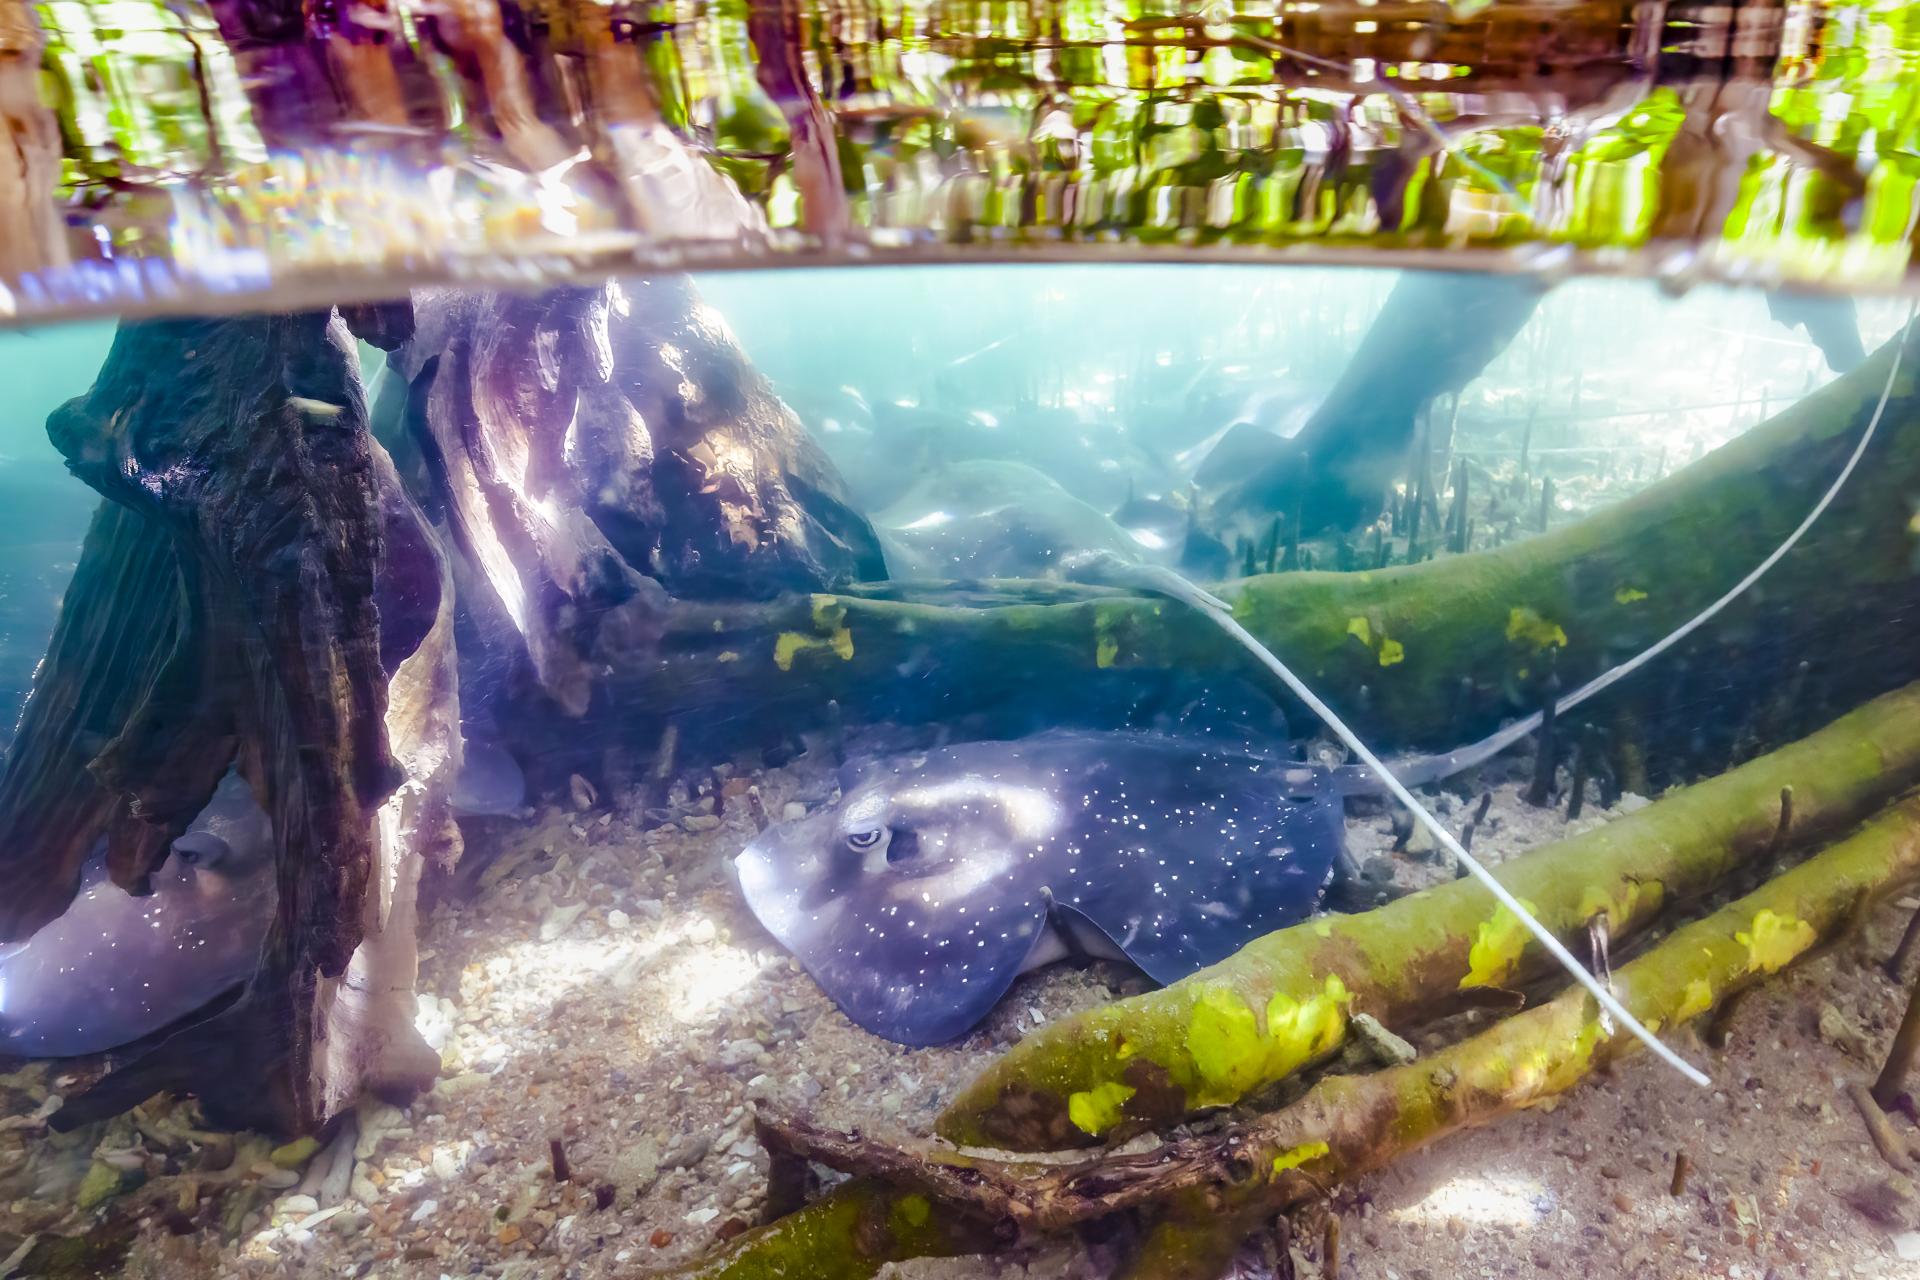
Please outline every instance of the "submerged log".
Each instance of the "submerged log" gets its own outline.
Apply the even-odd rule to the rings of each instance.
[[[1246,626],[1311,681],[1372,740],[1390,746],[1453,747],[1537,706],[1550,669],[1571,687],[1679,627],[1773,551],[1834,481],[1873,413],[1894,352],[1887,346],[1859,368],[1636,497],[1536,538],[1415,566],[1359,573],[1295,573],[1255,578],[1220,588]],[[918,590],[906,586],[674,609],[658,642],[639,646],[607,633],[593,655],[611,701],[643,740],[664,720],[697,719],[710,729],[819,722],[830,699],[851,719],[959,722],[972,715],[1018,712],[1068,723],[1146,674],[1247,672],[1251,662],[1207,621],[1169,603],[1096,591],[1014,585]],[[1850,706],[1920,676],[1920,652],[1908,641],[1920,600],[1920,579],[1911,571],[1910,496],[1920,472],[1920,343],[1910,349],[1876,436],[1855,475],[1796,550],[1677,653],[1606,697],[1621,719],[1620,740],[1670,777],[1688,760],[1687,736],[1661,737],[1664,716],[1679,715],[1695,730],[1726,721],[1728,739],[1756,707],[1780,704],[1787,674],[1802,657],[1819,665],[1834,705]],[[1804,706],[1788,705],[1768,741],[1805,731]]]
[[[1485,988],[1523,985],[1554,970],[1537,941],[1475,881],[1458,880],[1361,915],[1325,918],[1258,939],[1225,961],[1164,989],[1101,1006],[1034,1030],[957,1096],[938,1121],[938,1132],[955,1142],[1014,1150],[1049,1150],[1119,1138],[1178,1122],[1198,1109],[1236,1104],[1333,1057],[1348,1040],[1352,1018],[1365,1013],[1396,1029],[1430,1021]],[[1495,874],[1562,941],[1575,946],[1595,917],[1604,917],[1611,939],[1623,940],[1722,883],[1730,873],[1846,829],[1920,781],[1920,685],[1878,699],[1809,738],[1699,784],[1670,793],[1644,809],[1504,863]],[[1259,1053],[1223,1054],[1245,1032],[1264,1046]]]
[[[137,891],[231,765],[247,779],[272,821],[278,870],[276,915],[257,974],[239,993],[116,1055],[116,1071],[55,1118],[62,1128],[120,1110],[162,1087],[198,1092],[216,1120],[283,1130],[311,1129],[365,1085],[400,1094],[428,1082],[437,1066],[411,1026],[413,911],[403,908],[420,854],[453,856],[446,811],[457,718],[449,648],[451,602],[430,532],[372,445],[351,335],[326,314],[131,323],[123,326],[91,391],[54,412],[48,431],[76,474],[108,498],[90,536],[0,789],[0,826],[14,836],[0,861],[0,935],[18,939],[63,909],[89,847],[103,834],[115,883]]]
[[[1141,1251],[1139,1275],[1212,1276],[1222,1253],[1219,1240],[1265,1215],[1285,1211],[1448,1135],[1565,1093],[1594,1072],[1640,1047],[1633,1037],[1611,1031],[1591,996],[1575,986],[1551,1001],[1412,1063],[1362,1076],[1328,1076],[1292,1106],[1206,1136],[1177,1140],[1145,1153],[1062,1164],[974,1157],[929,1144],[884,1142],[788,1120],[762,1121],[767,1140],[793,1157],[814,1160],[861,1177],[804,1211],[816,1220],[850,1212],[835,1196],[870,1205],[878,1197],[922,1197],[935,1217],[974,1222],[979,1233],[1001,1242],[1061,1231],[1126,1212],[1166,1218]],[[1686,925],[1613,975],[1621,1004],[1650,1027],[1670,1029],[1699,1018],[1843,932],[1872,904],[1920,877],[1920,799],[1898,802],[1857,833],[1700,921]],[[786,1274],[768,1265],[792,1244],[783,1230],[798,1214],[740,1242],[697,1274],[735,1276]],[[1197,1206],[1210,1210],[1215,1228],[1194,1238]],[[820,1276],[871,1274],[819,1264]],[[1256,1040],[1232,1048],[1257,1055],[1267,1047]]]

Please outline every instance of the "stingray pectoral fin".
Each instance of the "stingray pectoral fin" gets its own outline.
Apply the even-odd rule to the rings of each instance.
[[[852,881],[825,895],[809,882],[808,867],[777,858],[756,846],[739,855],[735,867],[748,908],[853,1022],[875,1035],[911,1046],[935,1045],[957,1039],[977,1025],[1003,996],[1046,931],[1046,905],[1038,892],[1026,899],[972,905],[966,913],[901,888],[910,881],[882,877]]]
[[[466,740],[463,746],[463,760],[455,778],[451,801],[453,812],[460,817],[518,816],[526,806],[527,796],[525,777],[515,759],[502,748],[485,742]]]
[[[1256,938],[1304,920],[1320,907],[1336,861],[1344,851],[1345,823],[1340,795],[1331,786],[1289,797],[1263,780],[1246,780],[1224,789],[1221,797],[1235,817],[1234,825],[1207,839],[1188,842],[1171,838],[1137,860],[1119,862],[1104,875],[1082,879],[1056,905],[1056,911],[1075,910],[1109,939],[1152,980],[1165,985],[1222,960]]]

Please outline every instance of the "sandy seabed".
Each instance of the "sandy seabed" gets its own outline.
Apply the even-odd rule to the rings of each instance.
[[[742,774],[665,826],[644,831],[639,804],[542,809],[532,821],[490,820],[468,828],[478,892],[434,907],[423,920],[420,1025],[444,1059],[443,1079],[409,1109],[365,1105],[329,1147],[291,1171],[254,1159],[239,1175],[255,1209],[224,1232],[144,1226],[125,1265],[128,1276],[487,1277],[582,1280],[634,1275],[689,1259],[759,1218],[767,1163],[751,1132],[754,1106],[773,1103],[829,1125],[926,1134],[942,1105],[991,1057],[1033,1028],[1146,985],[1123,966],[1055,967],[1022,979],[981,1028],[951,1047],[906,1050],[853,1027],[743,909],[725,867],[755,831]],[[1689,1032],[1674,1041],[1716,1081],[1703,1091],[1642,1056],[1588,1082],[1561,1101],[1442,1142],[1338,1192],[1343,1276],[1406,1280],[1577,1274],[1586,1277],[1920,1277],[1920,1203],[1877,1155],[1844,1087],[1873,1076],[1904,999],[1874,961],[1890,952],[1909,912],[1895,904],[1876,914],[1860,937],[1753,993],[1732,1016],[1727,1048],[1712,1052]],[[63,1160],[29,1114],[57,1081],[13,1078],[12,1161],[32,1164],[36,1192],[8,1209],[17,1231],[47,1225],[94,1155],[143,1141],[126,1121],[62,1140]],[[913,1262],[882,1273],[897,1277],[1100,1277],[1112,1265],[1101,1249],[1067,1239],[1002,1256]],[[1495,862],[1645,803],[1632,795],[1576,821],[1522,804],[1512,777],[1499,783],[1473,848]],[[1419,850],[1393,852],[1389,819],[1373,814],[1349,822],[1355,856],[1411,888],[1448,874]],[[771,814],[827,797],[830,775],[809,756],[752,779]],[[1317,1209],[1301,1219],[1292,1251],[1298,1276],[1319,1276]],[[1436,807],[1456,829],[1474,801],[1441,794]],[[1676,1152],[1693,1163],[1683,1194],[1669,1194]],[[556,1184],[551,1157],[557,1140],[573,1177]]]

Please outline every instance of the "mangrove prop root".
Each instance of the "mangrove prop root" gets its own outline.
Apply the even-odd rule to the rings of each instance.
[[[373,816],[370,887],[361,904],[361,938],[344,974],[318,979],[314,996],[315,1016],[329,1032],[316,1051],[312,1071],[318,1116],[332,1117],[365,1089],[389,1099],[409,1097],[431,1085],[441,1063],[416,1028],[418,887],[426,865],[450,870],[463,848],[451,806],[460,748],[458,684],[454,638],[455,599],[449,561],[435,533],[405,491],[387,453],[375,442],[371,447],[386,550],[376,580],[383,667],[388,673],[385,725],[389,747],[406,780]]]
[[[96,511],[0,781],[0,893],[6,898],[0,936],[23,939],[61,914],[77,891],[86,858],[119,809],[119,798],[106,789],[89,767],[101,740],[130,722],[178,648],[183,628],[176,602],[180,593],[179,559],[171,539],[131,509],[105,501]],[[218,707],[202,706],[200,721],[213,720]]]
[[[1220,508],[1248,518],[1283,510],[1295,513],[1294,530],[1302,522],[1315,531],[1330,523],[1345,528],[1377,511],[1381,497],[1404,468],[1423,406],[1431,424],[1433,397],[1464,386],[1505,349],[1535,311],[1544,292],[1534,281],[1409,272],[1399,279],[1338,381],[1295,438],[1270,444],[1271,458],[1247,459],[1245,475],[1220,498]],[[1432,316],[1445,312],[1459,322],[1435,326]]]
[[[312,1128],[325,1117],[317,1059],[355,1029],[333,1024],[316,1000],[316,983],[343,974],[366,935],[365,897],[383,869],[372,830],[374,814],[403,779],[386,737],[387,684],[376,583],[385,545],[353,337],[329,313],[123,323],[92,387],[51,414],[47,433],[74,473],[125,512],[97,520],[85,554],[96,562],[76,575],[54,646],[62,680],[119,679],[93,692],[54,686],[51,661],[43,709],[31,709],[36,747],[84,761],[95,788],[89,799],[71,770],[33,771],[45,783],[9,789],[0,800],[0,827],[19,832],[49,799],[60,801],[106,838],[108,871],[122,888],[138,889],[234,762],[273,819],[279,909],[256,976],[229,1015],[259,1032],[220,1031],[218,1019],[127,1064],[95,1104],[194,1078],[209,1084],[209,1105],[261,1092],[240,1108],[262,1126]],[[13,849],[0,881],[43,883],[32,893],[0,896],[0,937],[21,938],[71,893],[71,836]],[[140,532],[169,550],[151,561],[156,579],[123,597],[100,589],[94,575],[136,567],[117,547]],[[249,1071],[202,1051],[225,1038],[252,1050]],[[137,663],[83,646],[127,641]],[[171,632],[125,613],[144,607],[171,618]],[[67,610],[83,606],[93,617],[65,626]],[[29,746],[24,724],[13,759]]]
[[[492,645],[524,649],[542,691],[567,716],[583,715],[592,698],[596,667],[587,654],[597,641],[647,653],[667,594],[753,598],[885,575],[884,559],[870,524],[856,512],[829,460],[682,277],[659,277],[590,289],[558,288],[539,294],[436,292],[416,296],[416,330],[390,366],[409,380],[407,433],[420,465],[401,468],[446,515],[454,546],[467,566],[461,599]]]
[[[126,323],[91,390],[53,413],[47,431],[76,474],[108,498],[95,520],[0,789],[0,829],[13,837],[0,864],[0,899],[0,936],[20,937],[67,904],[76,858],[104,836],[109,870],[121,887],[137,888],[233,763],[272,817],[278,870],[276,919],[251,982],[114,1055],[114,1069],[51,1119],[63,1129],[118,1112],[163,1088],[197,1092],[215,1121],[287,1132],[313,1130],[366,1087],[396,1097],[430,1082],[439,1062],[415,1029],[414,894],[423,857],[447,866],[459,851],[449,803],[459,744],[451,585],[430,528],[370,436],[352,336],[334,316],[315,314]]]
[[[1222,1230],[1237,1229],[1257,1212],[1281,1212],[1449,1134],[1548,1100],[1639,1046],[1631,1036],[1608,1034],[1595,1001],[1578,987],[1412,1064],[1366,1075],[1325,1077],[1295,1105],[1215,1134],[1173,1142],[1143,1154],[1093,1158],[1069,1164],[978,1158],[928,1143],[897,1144],[815,1128],[794,1120],[763,1121],[787,1149],[856,1175],[871,1175],[957,1216],[1029,1232],[1058,1231],[1122,1212],[1171,1210],[1195,1194],[1209,1195]],[[1857,921],[1861,907],[1920,877],[1920,797],[1897,802],[1860,831],[1714,913],[1681,928],[1614,974],[1621,1003],[1649,1026],[1668,1030],[1709,1013],[1726,998],[1807,955]],[[1164,1230],[1190,1230],[1187,1214],[1173,1213]],[[1147,1251],[1166,1247],[1149,1237]]]
[[[1361,915],[1315,920],[1255,941],[1227,960],[1164,989],[1096,1008],[1037,1030],[996,1061],[954,1100],[938,1123],[942,1136],[964,1144],[1025,1151],[1054,1149],[1162,1126],[1201,1108],[1231,1104],[1337,1052],[1347,1038],[1350,1018],[1367,1012],[1389,1027],[1411,1026],[1488,989],[1513,986],[1544,970],[1544,957],[1520,924],[1473,881],[1456,881]],[[1801,843],[1854,824],[1920,779],[1920,684],[1879,698],[1810,737],[1692,787],[1677,790],[1642,810],[1503,864],[1496,874],[1563,941],[1579,937],[1597,916],[1616,941],[1647,925],[1662,909],[1705,892],[1735,867],[1751,864],[1776,849],[1782,788],[1792,785],[1795,824],[1787,836]]]

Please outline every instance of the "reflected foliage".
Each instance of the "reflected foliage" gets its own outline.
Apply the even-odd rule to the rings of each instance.
[[[1915,144],[1915,11],[1890,3],[1701,11],[1653,25],[1626,3],[1441,5],[1266,2],[1190,11],[1152,0],[1060,0],[1045,4],[702,0],[646,5],[578,0],[375,0],[351,6],[275,0],[0,0],[39,24],[41,96],[64,148],[56,187],[8,196],[62,208],[71,266],[48,260],[1,283],[25,313],[97,305],[103,289],[135,304],[165,290],[248,292],[272,283],[439,274],[564,247],[580,271],[636,250],[684,262],[848,246],[974,253],[1140,254],[1178,245],[1237,256],[1286,249],[1434,254],[1554,245],[1615,252],[1686,241],[1695,268],[1718,274],[1764,265],[1794,279],[1884,285],[1907,271],[1920,170]]]

